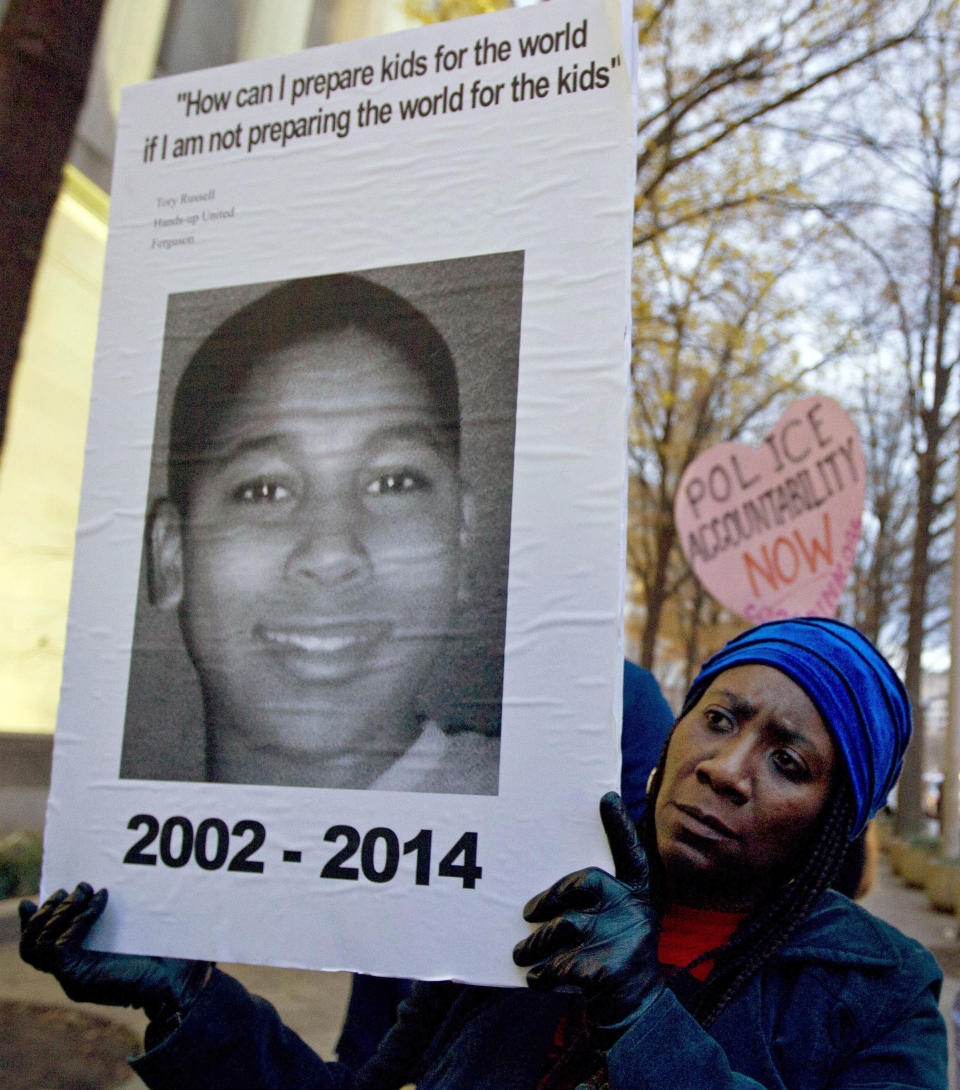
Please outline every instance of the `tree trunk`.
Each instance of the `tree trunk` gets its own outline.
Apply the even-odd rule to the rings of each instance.
[[[0,267],[0,448],[3,442],[10,389],[45,228],[60,186],[62,171],[85,90],[104,0],[11,0],[0,30]]]
[[[929,554],[933,516],[933,491],[935,486],[937,449],[928,435],[927,446],[920,459],[917,487],[917,505],[911,569],[906,656],[904,680],[913,711],[914,726],[913,737],[905,757],[897,794],[897,831],[900,836],[909,838],[921,835],[926,825],[922,807],[923,793],[924,721],[921,700],[922,658],[927,591],[929,579]]]
[[[671,511],[666,512],[660,511],[658,515],[659,526],[656,541],[656,556],[653,581],[645,588],[646,617],[642,635],[640,653],[640,665],[651,672],[654,667],[656,651],[656,642],[660,627],[663,610],[668,597],[667,588],[667,578],[671,553],[676,540],[676,532]]]
[[[706,591],[697,579],[691,596],[690,611],[690,620],[685,641],[685,656],[684,691],[688,689],[702,662],[702,657],[700,649],[700,635],[702,624],[702,615],[707,604]]]

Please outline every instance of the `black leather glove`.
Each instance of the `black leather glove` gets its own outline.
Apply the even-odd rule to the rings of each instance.
[[[211,962],[99,952],[83,948],[83,941],[106,906],[108,895],[105,889],[96,892],[86,883],[80,883],[69,896],[64,889],[56,892],[39,908],[31,901],[21,901],[19,908],[21,929],[20,956],[31,966],[54,975],[69,998],[81,1002],[142,1008],[151,1021],[168,1022],[177,1015],[183,1015],[196,998],[208,978]]]
[[[643,1013],[665,987],[657,962],[658,921],[650,902],[647,859],[634,826],[618,794],[610,792],[600,802],[601,817],[614,860],[616,877],[596,867],[574,872],[528,902],[523,912],[526,921],[543,925],[514,948],[515,964],[532,967],[526,978],[530,987],[545,990],[561,986],[577,986],[587,998],[586,1012],[602,1047],[609,1048]]]

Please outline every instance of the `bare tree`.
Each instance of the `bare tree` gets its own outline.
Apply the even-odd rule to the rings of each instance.
[[[922,788],[924,733],[922,693],[922,657],[931,627],[944,619],[943,602],[937,603],[930,594],[950,547],[944,536],[950,527],[956,468],[956,429],[960,367],[960,116],[956,104],[960,81],[960,3],[943,0],[925,34],[914,41],[902,57],[877,63],[869,96],[835,124],[832,139],[846,149],[847,173],[861,177],[864,199],[857,222],[846,227],[863,254],[865,272],[853,291],[873,296],[872,315],[879,350],[900,367],[911,440],[910,462],[913,472],[909,490],[912,517],[907,590],[904,673],[915,716],[914,740],[906,757],[900,783],[898,821],[900,834],[913,837],[923,831]],[[878,611],[891,607],[879,580],[869,625],[883,625]]]
[[[841,607],[847,619],[877,644],[905,647],[906,623],[913,516],[914,478],[908,401],[902,382],[892,389],[885,389],[872,379],[863,385],[861,411],[857,414],[866,468],[866,490],[864,527],[853,571],[852,583]]]
[[[675,177],[727,146],[733,134],[776,120],[786,108],[817,97],[824,108],[851,91],[845,78],[858,72],[869,61],[914,39],[926,24],[932,4],[906,0],[854,0],[845,4],[823,4],[800,0],[782,0],[762,5],[745,5],[734,0],[661,0],[638,9],[641,52],[640,76],[641,106],[638,127],[638,212],[635,245],[641,245],[675,226],[710,212],[746,206],[779,192],[747,175],[740,186],[712,192],[695,188],[685,197]],[[672,200],[663,192],[669,182],[675,192]]]
[[[829,307],[810,295],[811,265],[822,262],[830,226],[802,223],[771,204],[704,214],[635,252],[634,298],[633,401],[630,440],[631,487],[628,532],[628,564],[645,619],[640,638],[640,663],[653,667],[659,643],[668,643],[671,657],[690,657],[700,645],[695,633],[708,614],[695,606],[695,578],[681,555],[673,515],[677,487],[684,470],[698,455],[720,441],[741,438],[758,440],[788,397],[809,391],[803,384],[823,366],[845,353],[851,336]]]
[[[670,611],[672,598],[692,593],[691,574],[679,555],[673,521],[673,495],[682,470],[702,449],[755,428],[786,393],[800,393],[803,377],[844,351],[850,337],[824,300],[811,295],[795,271],[799,246],[824,248],[836,225],[816,210],[819,176],[829,158],[841,159],[846,151],[818,144],[811,138],[838,105],[874,76],[870,65],[918,36],[930,12],[927,4],[866,0],[840,6],[785,0],[759,7],[725,1],[662,0],[639,9],[641,50],[638,179],[634,236],[634,398],[628,558],[642,616],[641,661],[651,667],[670,612],[672,654],[695,655],[704,612],[688,603]]]

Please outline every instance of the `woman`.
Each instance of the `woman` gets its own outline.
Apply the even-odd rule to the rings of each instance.
[[[490,1087],[541,1090],[594,1086],[748,1090],[752,1088],[940,1088],[946,1086],[946,1037],[936,1005],[941,975],[929,952],[827,888],[849,841],[883,802],[896,777],[909,736],[911,712],[902,685],[881,655],[855,629],[823,618],[765,624],[740,636],[707,663],[695,681],[652,778],[648,816],[639,837],[616,795],[600,804],[617,871],[614,876],[593,867],[566,877],[525,906],[525,918],[541,926],[515,949],[515,961],[529,968],[530,991],[435,985],[416,989],[378,1053],[357,1075],[320,1060],[280,1022],[272,1008],[208,965],[84,952],[80,944],[107,899],[86,887],[23,909],[23,957],[55,975],[74,998],[142,1005],[152,1020],[147,1053],[133,1064],[147,1085],[159,1087],[398,1087],[415,1080],[419,1090]]]

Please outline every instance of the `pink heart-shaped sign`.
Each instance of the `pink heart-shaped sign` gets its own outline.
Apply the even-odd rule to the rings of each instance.
[[[737,442],[724,442],[699,455],[685,470],[676,495],[674,516],[684,553],[701,583],[719,602],[751,623],[802,615],[832,616],[853,563],[860,534],[865,491],[865,468],[859,436],[851,418],[832,398],[813,395],[792,404],[757,448]]]

